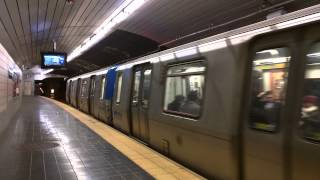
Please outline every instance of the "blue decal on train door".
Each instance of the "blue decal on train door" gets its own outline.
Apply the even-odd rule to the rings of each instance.
[[[112,100],[114,92],[114,85],[116,77],[116,71],[117,67],[114,67],[109,70],[108,71],[106,75],[106,81],[107,79],[105,95],[105,99],[110,100]]]

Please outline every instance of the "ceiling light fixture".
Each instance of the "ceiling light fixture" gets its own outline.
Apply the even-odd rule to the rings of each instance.
[[[91,36],[86,39],[68,55],[67,61],[69,62],[73,60],[87,50],[100,41],[110,33],[114,27],[122,22],[126,19],[133,13],[137,10],[144,4],[149,0],[126,0],[97,28]]]

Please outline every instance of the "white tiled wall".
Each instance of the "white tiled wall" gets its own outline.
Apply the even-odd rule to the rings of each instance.
[[[21,70],[15,63],[2,45],[0,43],[0,113],[6,113],[4,112],[11,108],[10,106],[15,106],[20,105],[14,102],[18,101],[21,101],[21,87],[22,75]],[[16,84],[13,79],[14,78],[9,78],[9,72],[11,72],[11,74],[16,74],[15,76],[19,78],[19,82],[16,86],[15,84]],[[20,94],[18,95],[14,96],[15,92]],[[0,119],[1,121],[1,116]]]

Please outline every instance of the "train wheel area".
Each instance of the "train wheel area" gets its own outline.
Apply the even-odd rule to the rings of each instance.
[[[157,179],[206,179],[195,173],[181,165],[171,160],[146,146],[140,142],[133,139],[113,128],[102,122],[97,120],[90,116],[70,106],[55,100],[47,98],[42,98],[53,103],[68,113],[76,119],[85,125],[90,129],[101,137],[108,143],[110,144],[118,150],[124,155],[153,177]]]

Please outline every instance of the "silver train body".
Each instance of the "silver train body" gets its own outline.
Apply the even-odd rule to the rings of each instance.
[[[206,177],[214,179],[249,179],[253,180],[288,179],[308,179],[312,180],[320,178],[320,133],[317,122],[310,123],[309,109],[313,109],[310,104],[317,101],[316,91],[309,94],[305,92],[307,82],[316,90],[318,75],[317,63],[309,64],[309,57],[317,59],[317,52],[310,52],[320,41],[320,5],[234,30],[151,55],[120,65],[110,67],[69,79],[67,83],[66,99],[69,104],[99,119],[129,135],[142,141],[151,147],[168,156]]]

